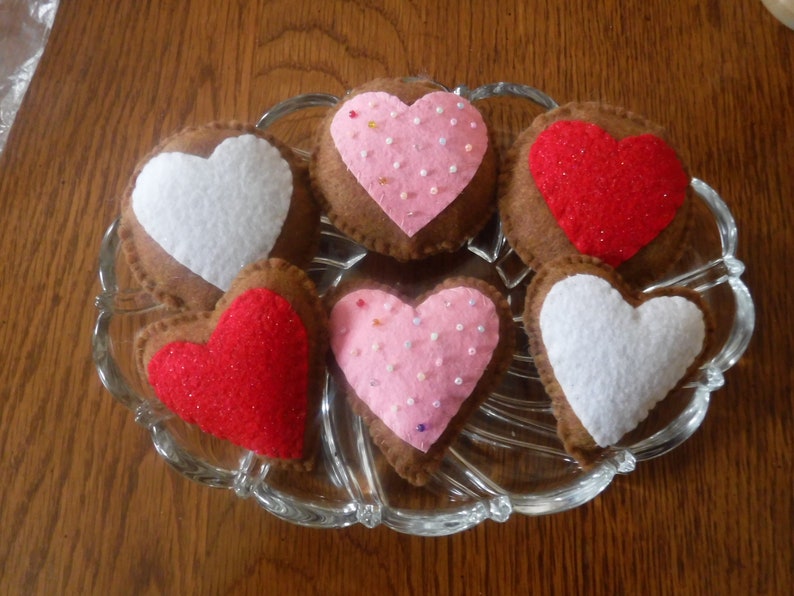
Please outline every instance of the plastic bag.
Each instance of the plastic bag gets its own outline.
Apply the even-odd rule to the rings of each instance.
[[[8,134],[43,51],[57,11],[58,0],[0,0],[0,152],[4,147]]]

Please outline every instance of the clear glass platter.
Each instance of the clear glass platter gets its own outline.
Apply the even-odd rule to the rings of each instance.
[[[100,292],[95,301],[98,314],[93,332],[93,356],[100,379],[111,394],[134,414],[136,422],[146,429],[158,454],[184,476],[209,486],[230,489],[241,498],[253,498],[263,509],[289,522],[314,527],[337,528],[359,523],[371,528],[381,524],[407,534],[433,536],[457,533],[488,519],[504,523],[512,514],[545,515],[570,509],[592,500],[608,486],[616,474],[630,473],[638,462],[667,453],[693,435],[706,415],[711,393],[723,385],[725,371],[735,364],[746,349],[754,328],[754,304],[741,276],[745,266],[736,258],[737,228],[728,207],[714,189],[697,178],[690,183],[695,199],[695,227],[690,248],[664,279],[657,279],[647,290],[663,286],[687,286],[699,292],[713,311],[717,325],[716,349],[693,381],[669,396],[595,468],[585,472],[562,450],[548,400],[527,351],[528,342],[521,323],[525,289],[533,274],[512,251],[501,232],[497,215],[457,253],[403,265],[367,251],[323,220],[320,252],[308,269],[322,294],[353,272],[399,286],[403,293],[419,293],[451,275],[466,274],[483,278],[503,290],[513,309],[518,346],[506,378],[470,420],[452,445],[440,468],[424,488],[413,487],[395,474],[373,443],[363,422],[353,414],[333,379],[327,375],[321,410],[313,424],[323,440],[315,469],[311,473],[277,470],[255,454],[205,434],[177,418],[162,405],[136,370],[133,351],[136,332],[149,323],[173,313],[140,288],[119,251],[116,220],[107,230],[99,251]],[[558,104],[539,90],[520,84],[496,83],[471,90],[463,85],[452,90],[476,104],[489,121],[495,146],[503,152],[536,115]],[[291,146],[298,155],[308,157],[313,129],[338,98],[327,94],[307,94],[288,99],[266,112],[257,125]]]

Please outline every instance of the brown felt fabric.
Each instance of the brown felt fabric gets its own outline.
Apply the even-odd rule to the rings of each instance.
[[[284,158],[290,165],[293,175],[293,190],[289,210],[280,234],[269,256],[285,259],[301,267],[307,266],[316,252],[319,241],[319,210],[308,190],[308,174],[290,150],[272,137],[256,129],[253,125],[237,123],[212,123],[204,126],[188,128],[165,140],[138,164],[121,200],[121,223],[119,230],[122,248],[131,269],[144,289],[154,295],[157,300],[171,307],[204,310],[212,309],[223,292],[178,262],[147,234],[137,219],[131,206],[131,198],[137,176],[150,159],[161,152],[181,152],[207,158],[224,139],[245,134],[253,134],[266,140],[278,148]]]
[[[473,236],[486,224],[496,208],[496,189],[498,174],[498,158],[489,134],[489,144],[481,164],[474,177],[460,195],[430,223],[410,238],[393,222],[360,184],[346,166],[335,146],[330,131],[330,123],[337,111],[344,109],[344,100],[330,112],[319,127],[315,137],[315,147],[310,165],[312,187],[332,223],[343,232],[372,251],[388,255],[400,261],[416,260],[439,253],[456,251],[468,238]],[[442,89],[428,81],[395,79],[378,79],[359,87],[344,99],[348,99],[359,93],[381,91],[391,94],[410,106],[423,95]]]
[[[586,469],[598,462],[607,450],[597,445],[574,412],[557,380],[545,349],[539,322],[540,312],[546,297],[553,286],[561,280],[574,275],[583,274],[596,275],[608,281],[623,297],[630,304],[635,307],[658,296],[682,296],[697,305],[704,314],[706,325],[706,335],[702,352],[694,361],[673,391],[687,382],[707,359],[714,334],[714,323],[710,310],[697,292],[683,287],[671,287],[646,293],[634,291],[615,270],[596,259],[582,255],[572,255],[555,260],[541,268],[528,287],[525,301],[524,324],[529,340],[529,351],[533,358],[541,380],[551,400],[553,412],[557,421],[557,432],[567,452],[571,455]]]
[[[326,314],[313,283],[302,270],[281,259],[271,259],[255,262],[244,268],[226,293],[218,300],[214,310],[184,312],[157,321],[143,328],[136,337],[135,346],[136,364],[140,378],[148,379],[148,364],[157,352],[171,342],[180,341],[203,344],[208,341],[222,314],[239,295],[252,288],[268,288],[285,299],[297,313],[306,330],[309,343],[309,372],[307,424],[304,439],[304,459],[300,461],[286,460],[272,460],[277,466],[287,469],[309,469],[313,467],[319,442],[318,430],[312,422],[317,419],[321,401],[325,375],[325,357],[328,343]]]
[[[499,210],[506,238],[520,258],[529,266],[537,270],[545,263],[562,256],[579,254],[557,223],[535,183],[528,165],[529,151],[537,136],[555,121],[562,120],[584,120],[598,125],[618,140],[631,136],[647,133],[656,135],[668,142],[665,131],[658,125],[623,109],[596,103],[571,103],[538,116],[533,122],[516,140],[509,152],[500,177]],[[644,285],[664,274],[683,254],[692,220],[692,191],[688,188],[686,200],[670,224],[651,242],[618,267],[621,276],[634,286]]]
[[[515,346],[515,332],[510,308],[504,296],[494,287],[480,279],[465,277],[452,277],[414,300],[402,296],[392,288],[372,282],[354,282],[344,283],[325,299],[329,313],[335,303],[345,295],[360,288],[377,288],[397,296],[407,304],[417,305],[433,294],[447,288],[465,286],[477,289],[493,301],[500,321],[499,340],[491,359],[473,391],[450,421],[444,432],[426,453],[415,448],[396,436],[371,410],[367,404],[358,397],[337,365],[333,362],[330,368],[342,388],[353,411],[363,419],[374,442],[383,453],[388,462],[400,476],[415,486],[421,486],[427,483],[433,473],[440,465],[449,447],[458,435],[468,419],[487,398],[492,390],[497,386],[512,360]]]

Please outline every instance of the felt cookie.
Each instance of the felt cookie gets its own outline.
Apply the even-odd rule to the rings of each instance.
[[[646,284],[662,275],[683,253],[692,219],[690,179],[678,155],[668,142],[662,128],[639,116],[622,109],[595,103],[572,103],[540,115],[515,141],[501,180],[499,206],[504,232],[510,244],[525,263],[535,269],[556,258],[567,255],[582,254],[598,258],[618,270],[625,279],[636,285]]]
[[[237,277],[212,311],[184,312],[151,324],[143,329],[136,340],[136,358],[140,375],[147,379],[158,399],[185,422],[197,425],[205,432],[257,453],[284,468],[309,469],[313,463],[317,434],[312,422],[319,412],[327,341],[326,315],[313,284],[302,270],[279,258],[251,263]]]
[[[497,180],[497,157],[490,141],[487,126],[480,112],[464,98],[424,81],[409,81],[398,79],[378,79],[354,90],[332,110],[318,130],[310,170],[313,188],[333,225],[371,250],[405,261],[456,250],[486,224],[495,207]]]
[[[451,278],[415,301],[406,299],[384,285],[364,284],[340,289],[330,300],[329,336],[337,368],[336,373],[355,412],[363,418],[373,439],[398,474],[415,485],[425,484],[469,416],[487,397],[506,370],[512,358],[515,336],[510,309],[502,295],[489,284],[475,278]]]
[[[300,266],[308,265],[315,252],[319,241],[319,209],[310,197],[306,171],[301,169],[290,150],[250,125],[215,123],[187,129],[165,140],[138,164],[122,199],[120,235],[123,249],[130,267],[143,287],[169,306],[210,310],[246,264],[268,257],[284,258]]]
[[[699,294],[684,288],[671,288],[645,293],[634,292],[611,267],[587,256],[572,256],[549,263],[534,277],[528,288],[524,320],[533,357],[542,382],[551,398],[559,435],[567,451],[585,467],[594,463],[606,448],[617,443],[647,417],[654,406],[689,379],[703,363],[713,332],[713,320]]]

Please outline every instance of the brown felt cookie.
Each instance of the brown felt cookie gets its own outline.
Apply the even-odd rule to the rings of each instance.
[[[616,268],[626,280],[636,286],[658,279],[684,252],[692,218],[692,200],[689,175],[661,127],[624,109],[597,103],[571,103],[540,115],[516,140],[511,150],[500,181],[499,209],[505,235],[520,258],[535,270],[551,260],[566,255],[583,254],[595,257]]]
[[[449,279],[415,300],[405,299],[387,286],[364,282],[344,285],[328,298],[330,343],[336,365],[333,369],[354,411],[363,418],[375,443],[398,474],[414,485],[424,485],[439,466],[449,446],[460,432],[465,422],[499,382],[513,356],[515,331],[509,307],[504,297],[493,287],[479,279],[459,277]]]
[[[316,251],[319,240],[319,208],[310,196],[306,169],[301,167],[289,149],[251,125],[236,123],[214,123],[203,126],[188,128],[165,140],[139,163],[122,197],[120,236],[124,253],[132,270],[142,286],[159,300],[173,307],[210,310],[245,264],[267,257],[283,258],[299,266],[307,266]]]
[[[586,467],[596,462],[607,447],[614,445],[646,418],[654,407],[693,376],[706,359],[714,328],[713,319],[699,294],[686,288],[668,288],[646,293],[636,292],[610,267],[590,257],[578,255],[559,259],[544,266],[532,280],[527,291],[524,320],[533,357],[541,379],[551,399],[559,435],[567,451]]]
[[[438,253],[455,251],[486,224],[495,207],[498,159],[489,137],[487,126],[479,111],[465,99],[424,80],[379,79],[355,89],[331,111],[318,129],[310,169],[313,188],[333,224],[342,231],[369,249],[403,261],[419,259]]]
[[[255,452],[286,469],[309,469],[313,466],[319,434],[316,423],[321,401],[327,345],[327,319],[314,285],[302,270],[280,259],[270,259],[249,264],[238,276],[213,310],[184,312],[153,323],[143,329],[136,339],[136,357],[139,374],[148,381],[158,399],[185,422],[196,425],[209,434]]]

